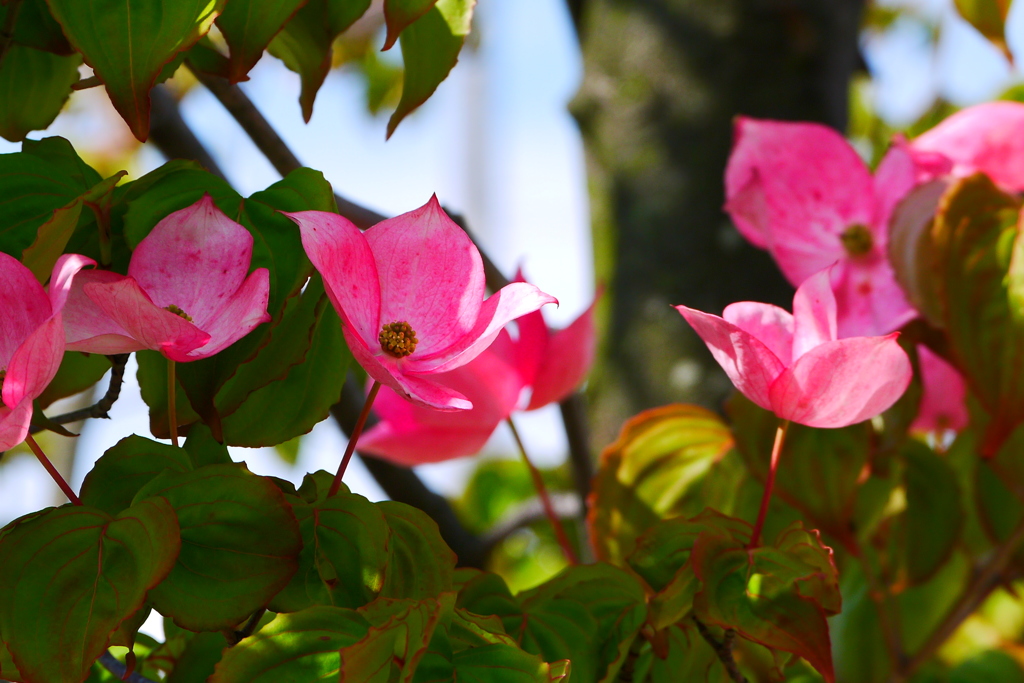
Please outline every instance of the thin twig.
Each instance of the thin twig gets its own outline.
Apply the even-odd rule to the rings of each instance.
[[[558,542],[569,564],[574,565],[579,564],[579,560],[570,540],[554,508],[542,475],[528,456],[525,446],[511,417],[508,417],[507,422],[521,455],[523,461],[529,472],[536,491],[541,502],[546,516],[552,527]]]
[[[81,79],[75,83],[72,84],[72,89],[78,91],[100,86],[104,83],[98,76],[94,75],[89,77]]]
[[[74,491],[45,454],[33,437],[30,434],[26,436],[26,443],[37,458],[40,463],[65,495],[74,505],[81,506],[83,504]]]
[[[524,502],[514,508],[504,517],[500,523],[493,527],[484,535],[483,540],[488,554],[493,551],[496,546],[520,529],[527,527],[535,523],[547,520],[548,515],[538,497]],[[558,518],[565,520],[570,519],[578,515],[580,508],[577,497],[573,494],[563,494],[555,493],[550,496],[552,505]]]
[[[127,667],[108,651],[101,655],[98,660],[101,665],[117,678],[128,683],[157,683],[137,672],[133,672],[125,678]]]
[[[381,382],[374,380],[371,388],[365,399],[363,407],[357,419],[350,432],[345,452],[327,495],[328,498],[333,497],[339,491],[343,477],[368,419],[373,403],[381,387]]]
[[[747,678],[741,673],[733,656],[733,646],[735,639],[735,631],[731,629],[725,629],[722,641],[718,641],[703,622],[694,615],[693,619],[700,634],[713,649],[734,683],[748,683]]]
[[[126,365],[130,354],[118,354],[107,356],[111,363],[111,375],[107,391],[101,399],[91,406],[48,418],[50,422],[57,424],[67,424],[90,418],[96,418],[109,419],[109,411],[120,396]],[[45,428],[40,426],[33,426],[30,431],[35,434]]]
[[[933,656],[942,645],[959,627],[987,598],[1006,579],[1003,575],[1014,554],[1024,540],[1024,519],[1013,530],[1008,538],[996,547],[995,551],[982,566],[975,579],[970,582],[967,590],[950,610],[921,648],[911,658],[905,669],[894,679],[898,681],[905,680]]]

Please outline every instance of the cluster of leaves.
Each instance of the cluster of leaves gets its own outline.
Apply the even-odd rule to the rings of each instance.
[[[19,142],[31,131],[45,129],[57,117],[74,88],[104,84],[114,106],[139,140],[148,138],[150,122],[150,89],[172,76],[181,65],[235,82],[244,81],[266,49],[301,77],[300,103],[305,120],[311,117],[316,96],[332,65],[333,42],[371,9],[371,0],[203,0],[131,0],[113,5],[76,0],[11,0],[0,4],[0,93],[0,136]],[[454,66],[470,28],[475,0],[385,0],[382,14],[387,30],[385,50],[399,42],[405,66],[402,93],[388,126],[389,137],[404,117],[426,101]],[[83,62],[94,69],[96,83],[79,80],[79,67]],[[218,41],[208,35],[214,24],[219,30]]]

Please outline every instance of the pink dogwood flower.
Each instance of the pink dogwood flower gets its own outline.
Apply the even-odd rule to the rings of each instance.
[[[752,244],[769,252],[789,281],[796,287],[813,274],[837,263],[831,271],[838,309],[839,336],[876,335],[891,332],[917,316],[897,282],[887,256],[888,222],[895,205],[925,176],[943,169],[942,159],[927,159],[928,169],[918,167],[927,161],[910,153],[904,142],[897,140],[881,162],[874,176],[852,147],[839,133],[823,125],[739,118],[736,123],[734,147],[726,171],[726,208],[739,230]]]
[[[135,248],[125,277],[108,271],[93,270],[81,273],[75,280],[65,321],[68,350],[110,354],[152,349],[177,362],[189,362],[214,355],[252,331],[258,325],[268,321],[269,271],[261,267],[249,274],[253,242],[250,232],[221,212],[208,194],[193,205],[166,216]]]
[[[910,427],[911,431],[939,434],[949,431],[959,432],[967,426],[969,418],[966,402],[967,389],[964,379],[952,365],[923,345],[918,345],[918,359],[923,392],[917,416]]]
[[[503,329],[491,346],[471,362],[453,371],[435,376],[438,382],[465,395],[474,405],[467,411],[442,411],[411,404],[390,389],[382,388],[373,405],[381,421],[361,435],[360,450],[409,466],[473,455],[479,452],[500,424],[518,410],[534,410],[567,397],[582,382],[594,359],[596,347],[592,305],[567,328],[553,332],[548,329],[540,310],[518,318],[518,337],[514,339]],[[532,389],[528,398],[523,394],[526,388]]]
[[[462,367],[486,349],[508,322],[556,300],[528,283],[512,283],[484,300],[485,286],[481,257],[469,237],[444,213],[434,195],[423,207],[380,223],[363,232],[338,214],[314,211],[286,214],[299,225],[305,251],[324,280],[327,292],[341,318],[344,336],[354,356],[370,377],[417,404],[443,410],[466,410],[473,404],[462,392],[437,382],[436,375]]]
[[[909,143],[912,153],[919,157],[928,154],[942,156],[951,162],[950,174],[956,177],[965,177],[980,171],[985,173],[1004,190],[1011,192],[1024,192],[1024,103],[1000,101],[986,103],[970,107],[954,114]]]
[[[5,451],[24,441],[29,430],[33,409],[33,400],[40,396],[57,372],[64,354],[65,346],[62,316],[73,279],[80,269],[87,265],[94,265],[94,261],[76,253],[60,256],[53,269],[48,292],[44,290],[30,270],[9,255],[0,253],[0,372],[2,386],[0,412],[0,451]]]
[[[729,305],[720,317],[682,306],[676,307],[703,340],[738,390],[759,406],[772,411],[780,418],[813,427],[836,428],[870,419],[887,409],[902,395],[911,381],[912,369],[908,357],[896,341],[898,332],[884,336],[841,338],[837,335],[836,303],[827,269],[808,278],[798,289],[794,298],[793,313],[765,303],[741,302]]]

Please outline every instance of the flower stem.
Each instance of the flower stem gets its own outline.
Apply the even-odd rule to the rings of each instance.
[[[82,502],[45,454],[33,437],[30,434],[26,436],[26,442],[32,451],[51,477],[66,496],[73,504],[81,506]]]
[[[754,527],[748,549],[752,550],[758,547],[774,486],[776,471],[781,453],[790,424],[790,420],[782,420],[777,428],[770,461],[768,475],[765,483],[765,487],[758,514]]]
[[[174,360],[168,359],[168,423],[170,438],[174,447],[178,447],[178,442],[176,404],[176,364]]]
[[[524,445],[510,416],[507,421],[520,452],[521,456],[529,471],[535,488],[541,501],[544,511],[552,525],[557,539],[569,564],[574,565],[580,564],[578,558],[559,518],[555,511],[540,471],[534,465],[528,456]]]
[[[363,408],[350,435],[346,450],[328,493],[328,498],[334,496],[340,488],[344,474],[354,452],[359,438],[362,432],[369,414],[370,410],[380,388],[381,384],[375,380],[365,400]]]

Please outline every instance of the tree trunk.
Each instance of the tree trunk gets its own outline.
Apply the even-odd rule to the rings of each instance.
[[[579,25],[585,61],[585,80],[572,106],[586,143],[598,277],[607,284],[603,364],[591,383],[596,445],[605,445],[614,437],[625,418],[645,408],[683,400],[716,408],[732,388],[700,341],[671,305],[683,304],[718,314],[726,304],[740,300],[769,301],[789,308],[792,291],[766,253],[747,245],[722,210],[724,170],[732,142],[732,120],[739,114],[765,118],[820,121],[843,131],[847,122],[849,80],[860,63],[857,40],[864,0],[567,0]]]

